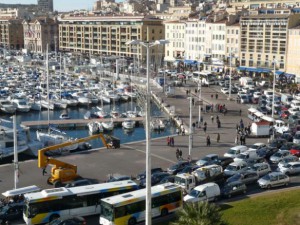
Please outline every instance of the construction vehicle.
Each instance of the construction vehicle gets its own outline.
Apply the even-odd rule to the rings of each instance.
[[[53,165],[51,169],[51,174],[47,181],[48,184],[52,184],[56,187],[61,187],[64,182],[67,182],[75,180],[80,178],[80,177],[77,173],[77,166],[64,162],[48,156],[47,155],[46,153],[50,151],[54,151],[64,147],[79,143],[85,142],[98,138],[100,138],[106,148],[112,148],[112,146],[107,144],[107,139],[112,139],[109,137],[105,138],[102,134],[97,134],[91,136],[59,144],[51,146],[49,146],[38,151],[38,167],[41,168],[45,169],[48,165]]]

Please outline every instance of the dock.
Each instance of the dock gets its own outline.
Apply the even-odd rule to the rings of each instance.
[[[101,122],[106,122],[113,121],[117,127],[118,126],[121,125],[123,121],[130,119],[131,120],[135,121],[140,124],[142,124],[144,120],[144,117],[137,117],[133,118],[109,118],[89,119],[76,119],[56,120],[52,120],[48,121],[48,120],[28,121],[23,121],[21,124],[22,127],[26,127],[34,129],[44,129],[48,128],[49,125],[54,125],[59,128],[70,129],[82,129],[86,128],[87,124],[94,121]]]

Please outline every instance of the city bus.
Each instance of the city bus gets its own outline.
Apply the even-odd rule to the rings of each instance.
[[[101,210],[99,222],[102,225],[133,225],[140,222],[145,220],[146,194],[146,189],[139,190],[107,198],[102,199],[100,204],[101,206]],[[175,211],[181,209],[183,204],[182,199],[182,193],[181,188],[176,185],[172,183],[167,183],[159,185],[151,187],[152,201],[152,217],[163,216]]]
[[[63,187],[43,190],[39,192],[25,194],[24,197],[25,203],[23,211],[23,220],[29,225],[47,223],[59,217],[64,218],[75,216],[86,216],[100,214],[100,199],[132,191],[138,189],[138,185],[134,182],[130,180],[125,181],[120,181],[107,183],[88,185],[76,187],[68,188]]]
[[[204,85],[214,85],[215,83],[216,77],[211,72],[207,71],[194,71],[193,74],[193,80],[194,82],[198,82],[201,81],[201,84]]]

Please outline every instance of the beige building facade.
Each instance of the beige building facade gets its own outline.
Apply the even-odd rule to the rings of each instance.
[[[254,10],[260,8],[270,8],[268,9],[277,8],[289,8],[298,6],[299,7],[300,6],[300,2],[297,0],[258,0],[260,1],[254,0],[230,0],[228,4],[236,8],[242,7]]]
[[[240,21],[241,33],[241,37],[240,62],[241,66],[252,67],[265,67],[269,68],[272,67],[272,63],[275,59],[277,66],[281,71],[285,71],[286,67],[285,61],[286,62],[288,31],[289,28],[297,26],[299,23],[300,15],[296,14],[292,15],[284,14],[278,15],[271,14],[267,15],[257,15],[242,17]]]
[[[29,21],[24,20],[23,22],[24,38],[24,45],[25,49],[27,49],[33,52],[36,52],[41,53],[46,52],[47,46],[48,45],[49,52],[50,51],[57,51],[58,49],[58,25],[57,21],[46,17],[41,17],[43,18],[37,18],[33,20]]]
[[[171,42],[165,47],[165,61],[169,61],[171,62],[176,60],[177,59],[183,59],[185,56],[185,26],[186,26],[185,22],[181,21],[168,21],[170,22],[165,22],[165,31],[166,39]]]
[[[236,66],[237,64],[235,63],[239,62],[240,55],[240,24],[238,23],[237,23],[230,25],[226,26],[226,53],[225,53],[228,64],[229,66],[231,58],[231,61],[232,65]]]
[[[0,18],[0,46],[9,49],[16,49],[18,50],[24,47],[24,42],[23,29],[22,20],[11,18]]]
[[[300,26],[299,26],[289,29],[288,34],[288,48],[287,53],[286,68],[286,72],[289,73],[294,74],[299,77],[300,77],[300,32]]]
[[[59,29],[59,50],[64,51],[77,52],[93,54],[137,57],[142,60],[146,60],[146,49],[140,45],[135,46],[131,45],[126,45],[126,42],[132,40],[139,40],[152,42],[153,41],[163,39],[165,38],[165,33],[162,21],[158,19],[141,16],[99,16],[97,17],[65,17],[60,20]],[[164,54],[164,46],[154,46],[150,51],[151,59],[155,56],[156,58],[161,60]]]

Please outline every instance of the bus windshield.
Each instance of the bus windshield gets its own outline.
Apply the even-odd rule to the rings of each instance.
[[[101,216],[108,220],[112,221],[113,219],[113,212],[114,214],[113,206],[104,202],[102,202],[101,205]]]

